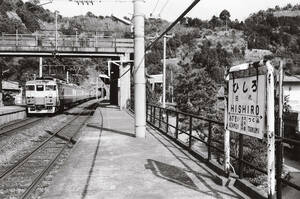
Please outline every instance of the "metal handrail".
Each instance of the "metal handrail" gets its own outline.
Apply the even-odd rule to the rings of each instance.
[[[191,142],[194,139],[206,144],[208,151],[207,160],[209,161],[211,158],[211,150],[212,148],[224,154],[224,150],[218,147],[213,145],[212,143],[223,144],[219,140],[215,140],[211,139],[212,132],[212,124],[224,125],[224,123],[218,121],[179,111],[161,107],[156,105],[147,104],[146,118],[148,123],[162,132],[172,137],[175,141],[179,142],[190,151],[196,154],[202,156],[192,149]],[[243,178],[243,174],[244,166],[251,168],[263,174],[267,174],[267,171],[243,159],[243,150],[244,146],[243,141],[243,135],[239,133],[239,146],[238,157],[230,153],[230,157],[236,160],[238,164],[238,171],[239,178]],[[202,120],[208,123],[208,140],[206,141],[198,137],[195,137],[192,133],[193,128],[192,123],[193,119],[197,119]],[[187,116],[189,119],[189,129],[183,129],[179,128],[179,115]],[[287,138],[284,138],[276,136],[276,143],[290,143],[300,146],[300,141]],[[294,183],[290,182],[285,179],[281,177],[277,177],[276,179],[287,185],[292,187],[299,191],[300,191],[300,186]],[[179,132],[183,133],[189,136],[188,143],[183,143],[178,137]],[[174,114],[176,117],[176,126],[169,123],[168,116],[170,114]],[[174,128],[175,130],[175,137],[169,133],[169,127]],[[162,117],[162,112],[166,113],[166,121]],[[166,125],[168,128],[162,128],[162,124]],[[157,119],[156,112],[160,115]],[[156,122],[160,123],[157,127]],[[283,163],[277,162],[278,165]],[[158,112],[155,111],[158,109]]]
[[[196,115],[188,113],[186,113],[179,111],[175,111],[171,109],[165,108],[165,110],[170,111],[183,115],[191,117],[202,120],[209,122],[216,123],[214,124],[224,125],[224,122],[221,122],[216,120],[210,119]],[[158,108],[162,108],[159,106],[150,104],[150,106],[152,106]]]

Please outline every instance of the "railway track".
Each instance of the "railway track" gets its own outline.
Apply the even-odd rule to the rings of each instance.
[[[59,158],[63,153],[67,147],[71,144],[71,141],[85,124],[92,114],[94,109],[93,105],[88,108],[84,108],[79,114],[75,115],[72,119],[67,122],[61,127],[54,132],[50,133],[50,135],[38,141],[39,145],[33,150],[28,153],[21,159],[7,168],[3,171],[0,171],[0,198],[29,198],[35,189],[42,180],[51,170]]]
[[[36,117],[32,118],[28,118],[11,123],[0,127],[0,137],[3,136],[5,136],[9,134],[17,131],[18,130],[23,128],[34,124],[40,121],[44,120],[44,118],[39,118]]]

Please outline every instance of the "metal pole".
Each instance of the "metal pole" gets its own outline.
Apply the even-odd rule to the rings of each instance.
[[[166,39],[167,39],[166,35],[164,35],[163,40],[163,90],[162,103],[162,107],[164,108],[166,107],[165,103],[166,99]]]
[[[98,85],[98,80],[99,82],[98,78],[99,78],[97,75],[96,80],[96,100],[98,100],[98,88],[99,90]]]
[[[274,99],[274,71],[273,67],[270,63],[269,60],[266,64],[267,68],[267,158],[268,162],[267,160],[268,186],[268,198],[271,199],[275,198],[275,141],[274,122],[275,121],[274,114],[274,104],[275,106]]]
[[[277,188],[276,189],[277,199],[281,199],[282,197],[282,183],[281,179],[282,171],[282,165],[284,161],[283,156],[283,148],[282,141],[278,142],[277,143],[278,151],[275,153],[278,153],[277,157],[276,166],[277,164],[276,171],[277,179],[276,184]],[[283,61],[280,62],[279,73],[279,137],[284,137],[283,122],[283,79],[284,78],[283,71]]]
[[[18,29],[16,29],[16,46],[18,46]]]
[[[58,40],[58,31],[57,33],[58,27],[58,23],[57,25],[58,21],[57,16],[58,11],[55,11],[55,50],[57,50]]]
[[[2,88],[3,84],[2,86],[3,74],[3,66],[1,63],[0,68],[0,107],[4,106],[3,105],[3,90]]]
[[[238,160],[239,174],[239,178],[242,179],[243,179],[243,172],[244,168],[242,167],[244,167],[243,160],[243,148],[244,144],[243,143],[244,141],[243,134],[239,134],[239,145]]]
[[[42,78],[43,74],[43,60],[41,56],[39,59],[39,77]]]
[[[78,36],[77,29],[75,32],[76,36],[75,37],[75,46],[77,46],[78,40]]]
[[[283,125],[283,117],[282,119],[283,115],[283,81],[284,77],[283,72],[283,61],[280,62],[279,73],[279,115],[280,125],[279,132],[279,136],[282,137],[284,136]]]
[[[135,45],[134,52],[134,70],[135,92],[135,133],[137,138],[145,138],[146,132],[146,92],[145,67],[144,52],[145,54],[144,33],[144,19],[145,17],[143,12],[144,6],[144,0],[134,0],[134,36],[135,34],[134,41]]]
[[[67,71],[67,83],[69,83],[69,71]]]
[[[171,89],[172,87],[171,92],[171,103],[174,103],[174,96],[173,98],[174,94],[173,79],[173,67],[171,70]]]

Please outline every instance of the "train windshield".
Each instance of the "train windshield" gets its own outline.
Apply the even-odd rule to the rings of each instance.
[[[44,85],[36,85],[36,90],[39,91],[44,91]]]
[[[46,89],[44,90],[49,91],[55,91],[56,89],[56,85],[46,85]]]
[[[29,91],[34,91],[35,90],[35,86],[33,85],[26,85],[26,90]]]

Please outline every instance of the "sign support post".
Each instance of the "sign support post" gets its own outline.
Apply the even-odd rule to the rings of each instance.
[[[224,139],[225,151],[225,171],[228,172],[229,162],[229,158],[227,153],[229,153],[229,131],[239,133],[241,139],[243,134],[260,139],[264,139],[264,135],[267,134],[267,178],[268,190],[267,188],[268,199],[274,199],[276,191],[275,187],[276,183],[275,178],[275,120],[274,109],[275,111],[274,87],[274,69],[270,62],[260,61],[262,62],[248,63],[239,65],[230,68],[228,92],[228,104],[225,110],[226,119],[225,126],[226,130]],[[242,161],[243,157],[241,152],[239,156],[239,161]],[[240,170],[240,177],[242,177],[242,164]]]
[[[224,122],[225,126],[224,143],[224,152],[225,150],[224,157],[225,161],[224,168],[225,172],[229,178],[230,170],[230,132],[227,127],[228,127],[227,121],[228,107],[228,101],[226,96],[225,98],[225,107]]]
[[[267,69],[267,130],[266,128],[267,136],[267,162],[268,184],[268,199],[274,199],[275,197],[275,137],[274,124],[275,120],[274,113],[274,105],[275,107],[274,98],[274,71],[273,66],[268,62],[266,63]]]

